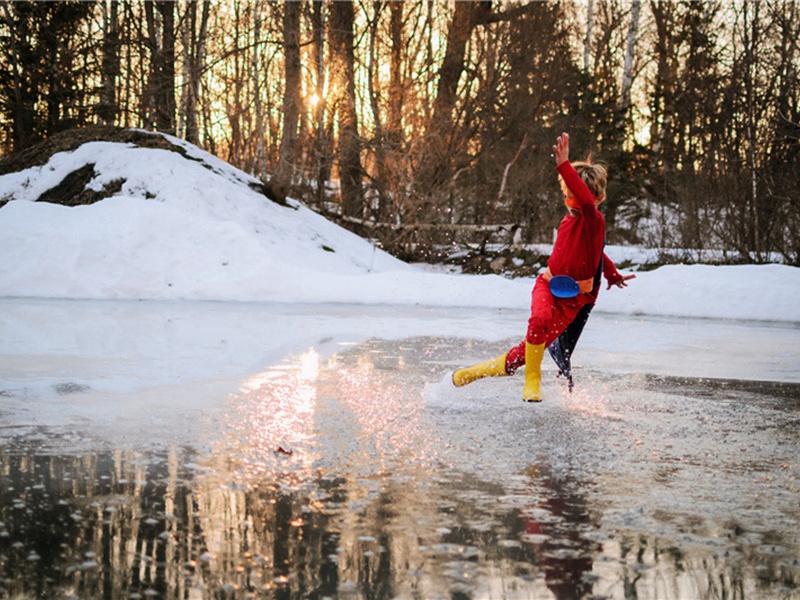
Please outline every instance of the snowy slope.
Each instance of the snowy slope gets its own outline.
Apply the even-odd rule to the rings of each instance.
[[[287,207],[275,204],[247,185],[256,179],[173,137],[172,142],[183,145],[203,162],[188,160],[176,152],[104,142],[86,143],[73,152],[56,153],[46,165],[0,177],[0,197],[13,198],[0,212],[1,252],[15,268],[0,279],[0,294],[32,296],[186,298],[190,297],[259,299],[274,294],[317,271],[330,274],[356,274],[374,271],[409,269],[407,265],[297,203]],[[117,196],[89,206],[73,207],[31,202],[78,168],[93,162],[97,175],[89,185],[97,190],[115,180],[126,180]]]
[[[0,254],[4,257],[0,278],[0,297],[187,299],[294,302],[327,302],[445,306],[470,306],[527,309],[532,280],[510,280],[496,276],[467,276],[433,272],[398,260],[294,201],[283,207],[250,188],[258,180],[176,137],[168,140],[184,149],[187,156],[168,150],[111,142],[88,142],[73,151],[54,154],[46,165],[0,176],[0,201],[9,200],[0,210]],[[596,310],[617,313],[771,320],[800,322],[800,305],[792,292],[800,291],[800,269],[783,266],[712,267],[699,265],[666,267],[638,275],[627,289],[602,293]],[[96,174],[88,186],[95,190],[124,179],[121,189],[114,196],[91,205],[72,207],[33,201],[77,169],[92,163]]]

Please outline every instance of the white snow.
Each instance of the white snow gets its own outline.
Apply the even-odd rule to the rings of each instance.
[[[0,211],[0,253],[4,258],[0,281],[0,296],[85,299],[178,299],[306,303],[322,302],[527,309],[532,280],[435,272],[399,261],[355,235],[335,225],[297,202],[284,208],[247,187],[255,179],[176,137],[169,140],[185,148],[192,161],[172,151],[108,142],[90,142],[71,152],[56,153],[46,165],[0,177],[0,199],[11,199]],[[800,322],[800,304],[793,294],[800,289],[800,269],[781,265],[751,266],[692,266],[667,266],[638,274],[627,289],[601,292],[596,311],[623,314]],[[68,207],[32,200],[61,181],[69,173],[88,163],[94,163],[97,175],[90,185],[95,190],[116,179],[126,180],[118,195],[89,206]],[[608,255],[630,258],[635,250],[609,247]]]

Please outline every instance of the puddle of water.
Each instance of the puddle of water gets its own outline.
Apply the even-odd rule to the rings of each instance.
[[[753,387],[700,380],[605,374],[578,369],[576,391],[570,396],[551,371],[545,372],[545,402],[533,406],[519,401],[520,377],[481,381],[459,391],[450,387],[446,375],[463,358],[465,342],[444,337],[340,344],[323,355],[313,348],[247,378],[221,411],[200,423],[171,421],[173,444],[119,444],[78,423],[4,430],[0,445],[0,595],[9,597],[144,598],[236,598],[257,597],[422,598],[717,597],[800,598],[800,523],[797,427],[798,390],[790,385]],[[476,355],[490,355],[503,344],[466,342]],[[203,444],[184,443],[183,428],[203,430]],[[82,390],[64,389],[58,400],[65,402]]]

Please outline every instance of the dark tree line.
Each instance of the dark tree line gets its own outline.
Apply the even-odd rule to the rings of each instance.
[[[369,0],[336,2],[241,0],[227,2],[98,0],[94,2],[17,2],[0,4],[0,147],[6,152],[23,149],[59,131],[97,123],[152,129],[182,137],[267,180],[274,193],[295,196],[404,256],[423,256],[447,243],[510,241],[509,225],[520,226],[523,241],[547,242],[561,214],[550,155],[553,138],[564,129],[572,131],[577,155],[590,154],[608,164],[612,176],[606,210],[610,242],[724,252],[728,260],[800,262],[800,4],[784,0],[673,0],[593,0],[587,3],[539,2],[438,2]]]

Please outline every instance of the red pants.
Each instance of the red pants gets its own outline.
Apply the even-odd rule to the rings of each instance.
[[[526,337],[523,341],[508,352],[506,360],[506,370],[510,375],[525,364],[525,343],[550,345],[553,341],[557,339],[575,318],[582,307],[594,300],[589,294],[580,294],[573,298],[564,299],[553,297],[548,284],[543,277],[539,276],[532,291],[531,310]]]

